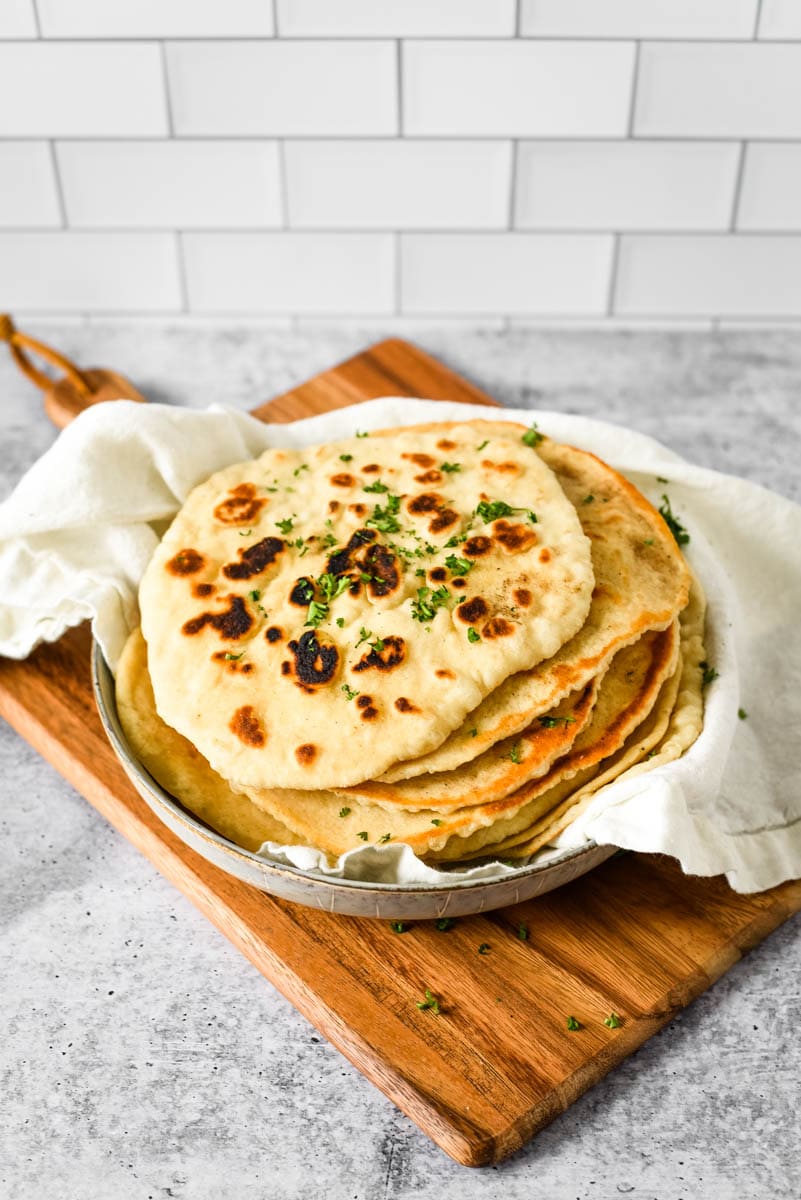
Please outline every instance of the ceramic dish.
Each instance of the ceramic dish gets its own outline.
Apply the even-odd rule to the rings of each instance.
[[[581,848],[571,849],[541,865],[523,866],[504,878],[454,881],[453,885],[402,885],[329,878],[294,867],[273,863],[232,843],[192,815],[147,772],[129,748],[117,714],[114,679],[98,644],[94,642],[92,656],[92,683],[100,717],[112,746],[134,787],[158,818],[187,845],[209,862],[248,884],[284,899],[338,914],[385,919],[435,919],[446,915],[455,917],[488,911],[536,897],[578,878],[616,853],[616,848],[589,842]]]

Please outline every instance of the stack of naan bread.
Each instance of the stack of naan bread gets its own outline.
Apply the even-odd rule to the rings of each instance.
[[[489,857],[523,861],[566,827],[598,789],[626,772],[642,772],[680,755],[701,731],[704,601],[663,518],[632,485],[595,456],[509,422],[471,421],[383,431],[302,450],[269,449],[259,459],[221,470],[191,493],[158,547],[140,586],[141,625],[126,646],[117,677],[118,711],[132,749],[150,773],[189,810],[239,845],[254,850],[267,841],[315,846],[332,858],[366,844],[407,843],[429,863],[451,864]]]

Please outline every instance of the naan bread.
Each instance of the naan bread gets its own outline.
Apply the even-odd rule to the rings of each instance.
[[[660,515],[626,479],[590,453],[543,438],[536,450],[552,470],[575,507],[585,533],[591,541],[595,588],[588,618],[581,630],[549,660],[503,681],[438,748],[423,756],[398,762],[381,776],[383,782],[396,782],[428,773],[449,771],[482,753],[502,739],[518,734],[537,716],[550,710],[566,695],[603,670],[615,653],[648,630],[666,628],[686,605],[689,592],[689,572],[674,539]],[[471,421],[477,438],[487,440],[486,453],[492,453],[495,438],[523,428],[507,422]],[[437,430],[441,426],[422,426],[423,430]]]
[[[506,677],[550,657],[581,628],[587,616],[594,581],[588,541],[572,505],[543,459],[511,425],[485,448],[474,427],[463,423],[428,433],[399,431],[389,436],[351,439],[301,451],[269,450],[258,460],[224,469],[192,492],[148,565],[140,590],[142,624],[158,711],[166,722],[189,739],[218,772],[238,787],[343,788],[376,776],[400,759],[414,758],[434,748]]]

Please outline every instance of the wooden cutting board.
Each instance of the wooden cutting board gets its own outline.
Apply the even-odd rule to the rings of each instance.
[[[129,784],[105,737],[90,694],[89,631],[84,625],[22,663],[0,660],[0,713],[187,896],[329,1040],[452,1157],[467,1166],[494,1163],[509,1155],[669,1020],[779,924],[801,908],[801,881],[755,896],[736,896],[722,879],[686,878],[668,858],[628,855],[614,858],[591,874],[545,897],[482,917],[463,918],[448,932],[422,922],[399,935],[385,922],[333,916],[271,898],[210,866],[165,829]],[[256,410],[264,421],[285,421],[392,393],[487,403],[485,394],[412,346],[394,339],[378,345]],[[441,1013],[416,1007],[427,987],[441,999]],[[603,1022],[611,1011],[621,1016],[620,1028],[607,1028]],[[575,1015],[582,1027],[571,1033],[565,1021]]]

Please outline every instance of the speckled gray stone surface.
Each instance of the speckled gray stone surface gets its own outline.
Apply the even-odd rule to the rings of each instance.
[[[123,1200],[280,1198],[284,1200],[475,1200],[600,1200],[625,1195],[640,1200],[796,1200],[801,1193],[801,920],[791,920],[516,1156],[500,1167],[473,1172],[453,1164],[322,1039],[210,925],[21,740],[3,725],[0,729],[0,1003],[0,1195],[6,1200]],[[428,327],[416,334],[420,343],[505,402],[592,414],[652,433],[692,460],[753,479],[801,500],[801,341],[791,332],[645,334],[478,330]],[[372,341],[370,329],[190,328],[120,323],[36,328],[83,362],[112,366],[128,374],[151,399],[199,406],[218,399],[248,408]],[[33,389],[3,359],[0,364],[0,490],[3,494],[54,438]]]

